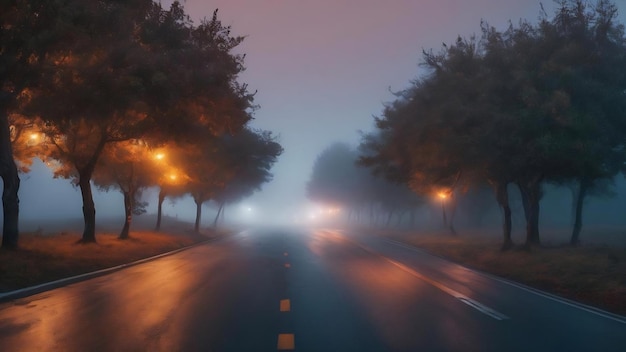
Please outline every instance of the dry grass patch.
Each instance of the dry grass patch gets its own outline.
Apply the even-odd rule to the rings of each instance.
[[[4,292],[110,267],[116,266],[156,255],[206,240],[206,236],[191,234],[173,234],[144,231],[136,231],[131,234],[131,238],[127,240],[118,240],[117,234],[107,233],[97,235],[98,243],[88,244],[78,244],[81,235],[74,233],[62,233],[54,235],[41,235],[25,233],[20,236],[20,249],[14,251],[0,250],[0,292]]]
[[[626,248],[597,245],[587,245],[574,248],[567,246],[533,248],[530,252],[519,249],[506,252],[500,252],[501,242],[496,239],[477,236],[434,236],[411,234],[388,233],[384,235],[412,244],[433,253],[470,267],[550,292],[571,299],[602,308],[626,316]]]

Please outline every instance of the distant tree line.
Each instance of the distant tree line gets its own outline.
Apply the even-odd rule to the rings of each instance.
[[[120,238],[128,238],[132,214],[143,212],[138,196],[145,187],[160,186],[159,209],[166,195],[191,194],[198,205],[196,232],[199,228],[201,203],[214,199],[222,205],[247,195],[271,178],[270,168],[283,150],[269,131],[254,131],[247,126],[255,109],[253,93],[237,80],[244,67],[244,55],[232,53],[244,38],[231,35],[231,27],[222,25],[217,13],[195,25],[177,0],[168,9],[151,0],[108,1],[58,0],[10,0],[0,3],[0,175],[4,180],[3,199],[4,217],[2,247],[13,248],[18,245],[19,187],[18,167],[26,172],[33,157],[40,157],[60,177],[69,178],[80,188],[83,205],[84,229],[81,242],[95,242],[95,206],[92,195],[91,182],[103,189],[116,188],[123,192],[126,217]]]
[[[423,198],[413,192],[405,185],[390,182],[380,177],[376,177],[367,169],[357,165],[360,153],[355,149],[344,143],[334,143],[322,152],[317,158],[314,164],[311,176],[307,184],[307,197],[314,202],[328,206],[341,209],[344,220],[352,224],[390,226],[394,220],[397,224],[402,222],[408,216],[410,225],[414,225],[416,209],[423,203]]]

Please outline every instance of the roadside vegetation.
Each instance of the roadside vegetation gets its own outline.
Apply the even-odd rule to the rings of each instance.
[[[117,1],[88,1],[10,0],[0,4],[0,175],[3,180],[3,213],[2,248],[15,249],[19,247],[19,172],[26,173],[34,158],[40,158],[58,177],[67,179],[80,189],[84,226],[79,243],[96,243],[96,206],[93,199],[93,185],[104,191],[115,190],[122,193],[125,214],[119,234],[120,239],[132,239],[132,216],[144,213],[146,204],[140,196],[148,188],[160,188],[156,230],[161,229],[161,204],[165,198],[191,194],[197,205],[195,232],[199,232],[202,204],[212,201],[221,209],[227,204],[249,195],[273,177],[270,170],[283,149],[270,131],[252,129],[249,125],[258,107],[246,84],[239,81],[239,74],[245,70],[244,55],[236,52],[244,37],[231,35],[231,28],[220,21],[217,10],[196,25],[178,0],[165,9],[159,1],[145,0]]]

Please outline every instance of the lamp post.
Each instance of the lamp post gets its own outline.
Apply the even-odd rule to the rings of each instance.
[[[438,193],[438,197],[440,198],[441,202],[442,213],[443,223],[444,227],[447,226],[447,220],[445,208],[445,200],[446,200],[448,196],[447,193],[446,193],[442,191]]]

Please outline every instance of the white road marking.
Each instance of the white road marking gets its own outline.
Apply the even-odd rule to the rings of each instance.
[[[468,297],[459,292],[452,289],[446,286],[441,283],[421,274],[414,270],[402,264],[383,256],[382,258],[404,271],[426,282],[466,304],[471,307],[497,320],[506,320],[510,318],[503,314],[498,312],[495,310],[488,307],[483,304]]]
[[[466,296],[461,293],[450,288],[441,283],[421,274],[414,270],[381,254],[370,249],[352,239],[347,239],[357,246],[368,252],[378,256],[404,271],[432,285],[471,307],[497,320],[507,320],[511,318],[485,305]]]
[[[519,283],[507,280],[485,272],[479,271],[465,267],[459,264],[456,264],[468,271],[478,274],[525,291],[572,307],[577,308],[602,317],[611,320],[624,324],[626,324],[626,317],[611,313],[595,307],[589,306],[585,304],[554,295],[550,293]],[[389,239],[383,239],[387,242],[415,252],[419,253],[432,255],[446,260],[446,259],[437,255],[401,242]]]

